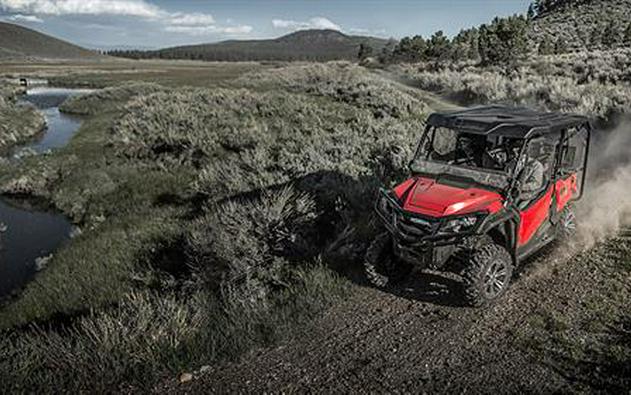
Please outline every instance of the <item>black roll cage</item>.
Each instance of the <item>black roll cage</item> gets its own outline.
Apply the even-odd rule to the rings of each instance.
[[[463,128],[444,126],[446,125],[435,125],[428,123],[418,144],[413,157],[409,164],[410,170],[414,161],[420,154],[430,135],[437,127],[447,127],[454,130],[474,134],[500,136],[523,140],[520,150],[518,162],[522,160],[526,154],[526,150],[529,144],[533,139],[553,133],[560,132],[558,149],[555,153],[552,178],[553,180],[557,179],[565,152],[563,151],[564,145],[569,138],[568,130],[575,127],[579,129],[584,128],[586,132],[585,148],[582,167],[575,169],[577,172],[582,171],[582,176],[580,182],[579,194],[571,200],[578,200],[582,197],[586,179],[588,158],[593,128],[587,119],[581,123],[572,124],[556,130],[552,130],[548,127],[533,127],[521,136],[516,136],[512,133],[505,135],[500,132],[501,127],[514,125],[502,124],[498,125],[489,130],[484,133],[476,133]],[[507,199],[512,199],[513,193],[518,186],[518,178],[512,172],[507,175],[509,179],[509,186],[504,192]]]

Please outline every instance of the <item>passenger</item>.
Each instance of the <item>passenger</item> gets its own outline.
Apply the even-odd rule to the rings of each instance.
[[[539,194],[544,186],[545,176],[545,167],[540,161],[535,158],[528,156],[526,159],[524,166],[519,176],[520,184],[520,192],[521,190],[520,199],[523,201],[531,201]]]
[[[523,202],[529,202],[535,198],[541,191],[544,186],[546,169],[542,162],[535,157],[533,153],[535,146],[531,145],[525,155],[524,162],[521,168],[519,175],[517,176],[520,183],[520,195],[519,200]],[[512,152],[512,158],[507,165],[506,170],[513,172],[518,163],[522,141],[515,141],[509,151]]]

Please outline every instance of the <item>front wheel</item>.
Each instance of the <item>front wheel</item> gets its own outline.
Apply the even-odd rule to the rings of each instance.
[[[399,259],[394,255],[392,237],[389,232],[385,232],[378,235],[373,241],[367,250],[364,262],[364,267],[367,279],[374,285],[378,287],[385,287],[399,282],[409,274],[411,270],[411,265]]]
[[[469,305],[477,307],[488,305],[500,298],[507,290],[509,286],[513,271],[513,266],[511,257],[507,250],[498,244],[493,243],[489,243],[473,251],[468,260],[462,274],[464,286],[464,295],[466,300]]]

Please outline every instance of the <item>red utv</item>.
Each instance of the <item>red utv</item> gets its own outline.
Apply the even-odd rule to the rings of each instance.
[[[581,116],[539,112],[527,109],[501,106],[487,106],[453,112],[432,114],[410,165],[412,177],[390,190],[381,189],[375,208],[386,231],[378,235],[367,251],[365,260],[366,274],[373,284],[383,287],[405,277],[413,266],[438,270],[457,270],[462,276],[466,301],[473,306],[482,306],[497,299],[507,291],[514,268],[522,261],[555,239],[568,239],[575,233],[576,225],[571,203],[581,198],[585,179],[589,143],[592,128],[587,118]]]

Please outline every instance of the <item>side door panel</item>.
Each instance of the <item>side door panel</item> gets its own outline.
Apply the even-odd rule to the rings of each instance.
[[[554,188],[551,184],[545,193],[539,200],[532,204],[524,210],[520,212],[520,223],[518,231],[518,247],[523,246],[529,242],[543,223],[548,219],[550,212]]]
[[[578,192],[578,182],[576,174],[572,174],[564,179],[559,179],[556,183],[555,193],[556,207],[557,212],[561,212],[566,206],[570,200],[577,196]]]

